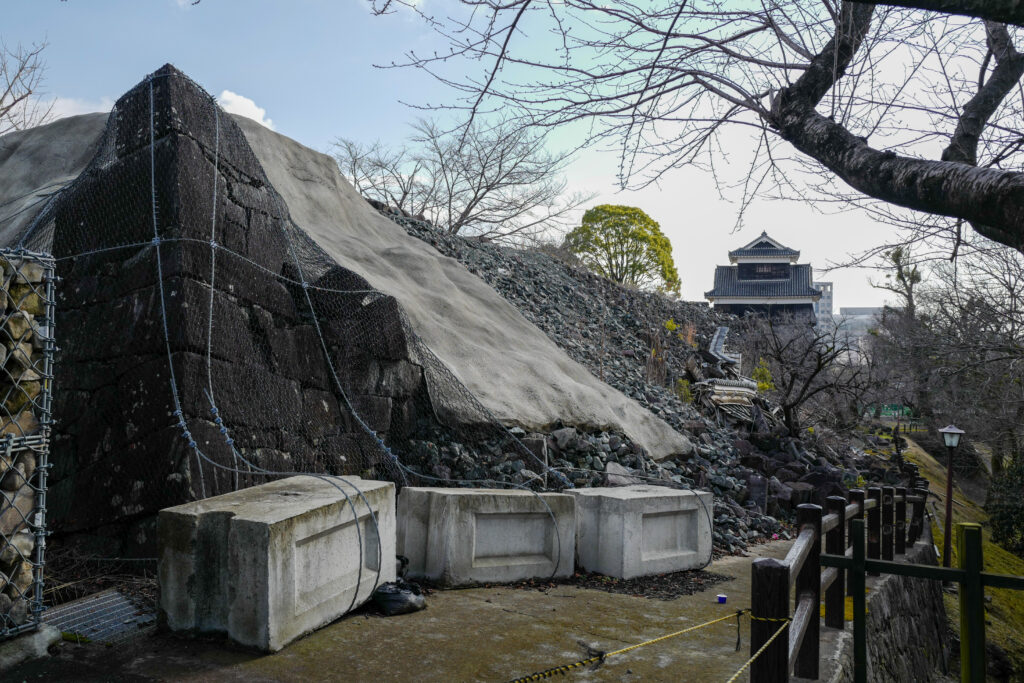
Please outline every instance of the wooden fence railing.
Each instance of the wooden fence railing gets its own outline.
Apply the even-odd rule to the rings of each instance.
[[[850,490],[850,501],[836,495],[826,500],[827,515],[819,505],[803,504],[797,508],[798,535],[784,560],[762,558],[752,562],[751,615],[751,654],[757,653],[788,620],[789,626],[772,641],[750,667],[751,683],[772,683],[788,681],[790,675],[813,679],[819,678],[820,604],[824,592],[825,627],[844,628],[845,595],[853,596],[855,609],[864,599],[864,574],[851,570],[848,581],[845,569],[838,567],[821,568],[822,539],[828,556],[854,557],[847,527],[857,520],[867,520],[867,559],[891,560],[919,540],[924,528],[924,508],[927,490],[915,489],[909,494],[905,488],[874,487],[867,490]],[[795,592],[795,608],[790,615],[791,590]]]

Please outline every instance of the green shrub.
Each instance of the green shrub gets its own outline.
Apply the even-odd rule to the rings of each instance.
[[[679,399],[685,403],[692,404],[694,399],[690,381],[686,379],[677,379],[675,387],[675,392]]]
[[[775,389],[771,372],[766,361],[762,357],[752,372],[752,378],[757,384],[758,391],[770,391]]]

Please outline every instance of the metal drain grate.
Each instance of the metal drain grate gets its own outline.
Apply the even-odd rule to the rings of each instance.
[[[77,635],[92,642],[109,643],[119,642],[154,629],[156,625],[156,614],[153,606],[141,606],[117,589],[112,588],[48,610],[43,615],[43,622],[53,626],[63,632]]]

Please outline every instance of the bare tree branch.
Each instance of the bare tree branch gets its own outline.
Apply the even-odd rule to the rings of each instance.
[[[491,240],[518,241],[543,236],[556,240],[566,229],[578,210],[592,196],[567,193],[562,171],[568,155],[547,153],[544,136],[507,123],[486,127],[481,121],[448,131],[429,119],[416,123],[409,147],[390,150],[377,143],[367,146],[343,139],[335,141],[335,156],[343,173],[362,195],[407,215],[429,221],[442,230]]]
[[[485,108],[515,114],[520,124],[548,128],[588,124],[585,145],[615,144],[619,151],[620,184],[641,186],[658,181],[667,170],[690,164],[720,174],[731,144],[747,171],[731,188],[741,193],[741,208],[757,195],[860,207],[901,227],[925,223],[922,212],[936,218],[928,229],[959,246],[964,221],[985,237],[1024,250],[1024,97],[1019,98],[1024,62],[1005,27],[981,11],[982,3],[917,2],[906,6],[947,13],[911,12],[864,3],[773,0],[738,6],[713,0],[605,3],[589,0],[461,0],[447,19],[424,18],[453,44],[450,52],[426,58],[410,53],[406,64],[430,71],[464,100],[446,107],[463,107],[474,116]],[[455,64],[486,65],[482,73],[458,76]],[[423,16],[413,0],[388,0],[380,9],[404,5]],[[949,13],[975,11],[990,22],[969,21]],[[733,134],[744,129],[757,131],[758,141]],[[999,0],[984,5],[1014,8]]]
[[[52,104],[44,104],[39,98],[39,90],[43,81],[45,67],[41,59],[41,54],[46,47],[45,43],[36,44],[29,48],[24,48],[20,45],[13,49],[8,48],[5,44],[0,43],[0,135],[16,130],[21,130],[44,122],[50,115]]]

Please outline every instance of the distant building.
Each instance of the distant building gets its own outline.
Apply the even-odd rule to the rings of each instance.
[[[705,293],[705,297],[719,310],[740,315],[753,312],[775,315],[783,313],[813,317],[815,303],[823,296],[813,285],[811,264],[797,264],[800,252],[784,246],[764,233],[750,243],[727,254],[732,265],[716,267],[713,289]]]
[[[867,316],[872,317],[881,314],[885,307],[842,307],[840,310],[840,315],[844,317],[856,317]]]
[[[865,337],[877,324],[878,318],[885,307],[841,307],[837,321],[841,328],[853,337]]]
[[[815,282],[811,285],[821,293],[821,297],[818,301],[814,303],[814,313],[819,319],[823,317],[831,316],[833,311],[833,282]]]

